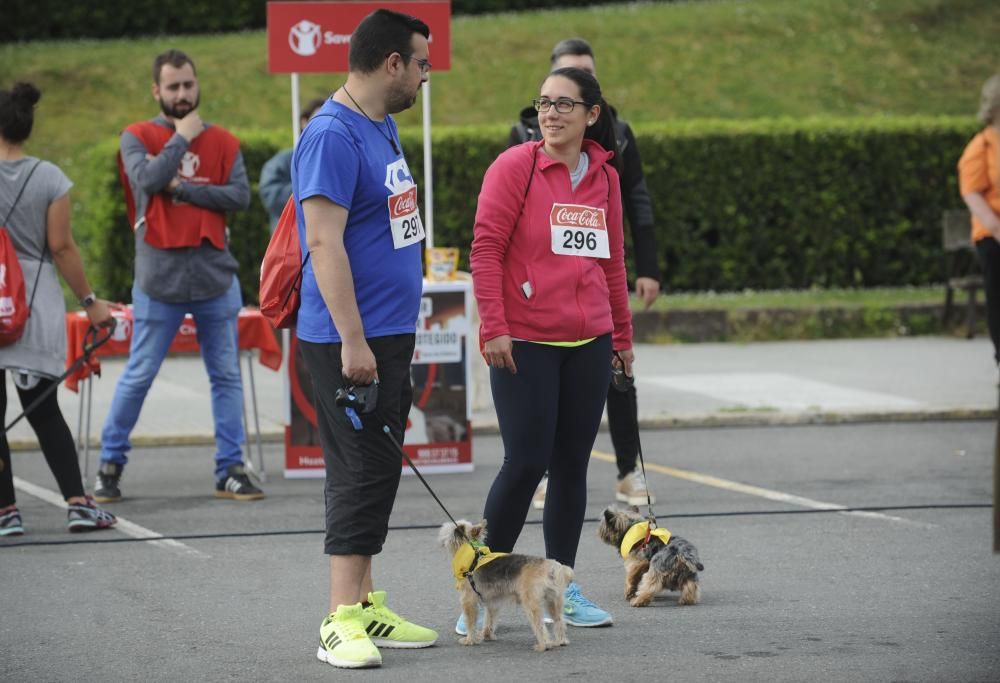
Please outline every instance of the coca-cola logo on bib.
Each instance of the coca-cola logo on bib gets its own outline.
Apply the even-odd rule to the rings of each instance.
[[[589,207],[584,205],[562,204],[554,204],[551,211],[550,220],[553,227],[583,228],[606,230],[606,223],[605,210],[601,208]]]
[[[404,192],[394,195],[390,199],[390,217],[393,219],[400,218],[411,214],[417,211],[417,198],[416,187],[412,186]]]

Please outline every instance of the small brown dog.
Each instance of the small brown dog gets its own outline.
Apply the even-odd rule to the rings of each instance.
[[[602,541],[618,549],[624,559],[625,573],[625,597],[633,607],[648,606],[655,595],[662,589],[680,591],[678,605],[693,605],[700,601],[700,589],[697,572],[704,569],[695,547],[685,539],[671,535],[666,529],[658,528],[647,534],[648,522],[641,516],[637,507],[631,506],[626,508],[615,506],[606,508],[597,532]]]
[[[537,641],[534,649],[540,652],[567,644],[566,625],[562,618],[565,589],[574,577],[573,569],[556,561],[519,554],[493,553],[484,545],[486,540],[486,520],[475,525],[465,520],[457,520],[457,524],[445,523],[439,531],[439,542],[453,557],[452,566],[468,633],[460,642],[465,645],[473,645],[484,640],[495,640],[495,622],[498,606],[509,601],[517,602],[523,607]],[[477,634],[475,627],[480,599],[485,610],[484,629]],[[544,620],[545,611],[553,620],[553,636],[550,640]]]

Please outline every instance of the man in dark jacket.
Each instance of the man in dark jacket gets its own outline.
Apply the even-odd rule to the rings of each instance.
[[[617,118],[617,112],[612,108],[615,117],[617,149],[622,161],[621,186],[623,207],[631,230],[636,268],[635,291],[648,309],[658,295],[660,288],[652,207],[641,164],[641,160],[635,137],[628,123]],[[619,471],[615,499],[633,505],[639,505],[656,499],[650,492],[641,471],[636,470],[638,450],[638,425],[636,392],[633,385],[626,393],[609,387],[607,402],[609,425]],[[590,43],[580,38],[571,38],[559,42],[553,49],[550,62],[551,70],[566,67],[576,67],[596,75],[595,58]],[[520,113],[520,122],[512,127],[508,146],[541,139],[537,114],[533,107],[527,107]],[[542,479],[532,503],[537,510],[544,507],[547,479]]]
[[[288,148],[280,151],[265,163],[262,168],[258,191],[263,204],[268,211],[271,231],[273,233],[287,201],[292,192],[291,164],[294,148]],[[310,118],[325,103],[325,97],[311,100],[302,111],[300,118],[300,129],[304,129]]]

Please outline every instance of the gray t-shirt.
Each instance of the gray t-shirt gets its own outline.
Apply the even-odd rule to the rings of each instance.
[[[570,171],[571,185],[572,189],[575,190],[585,175],[589,167],[589,157],[586,152],[582,152],[576,169]]]
[[[14,200],[27,178],[27,185],[5,226],[14,245],[24,275],[27,299],[31,304],[31,311],[23,336],[12,345],[0,348],[0,368],[22,369],[53,378],[62,374],[66,361],[65,301],[47,244],[47,214],[51,203],[67,194],[73,184],[60,169],[52,163],[31,157],[12,161],[0,161],[0,221],[4,220]],[[37,167],[28,180],[29,174],[37,162]]]

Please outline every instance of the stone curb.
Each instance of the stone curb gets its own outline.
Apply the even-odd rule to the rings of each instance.
[[[814,412],[792,413],[770,412],[721,413],[683,416],[658,415],[639,418],[640,427],[644,429],[748,427],[882,423],[895,423],[986,420],[996,418],[997,413],[995,408],[957,408],[953,409],[932,409],[920,411],[869,412]],[[176,447],[214,444],[212,434],[158,434],[154,435],[138,435],[131,438],[133,447]],[[482,418],[473,420],[472,429],[474,435],[498,435],[499,431],[496,419]],[[10,450],[15,451],[38,450],[38,444],[33,439],[10,441]],[[261,441],[266,444],[284,443],[284,431],[270,430],[262,432]],[[99,449],[99,441],[95,439],[91,442],[91,450]],[[247,448],[256,447],[255,438],[251,438]],[[600,430],[607,431],[607,425],[604,420]]]

